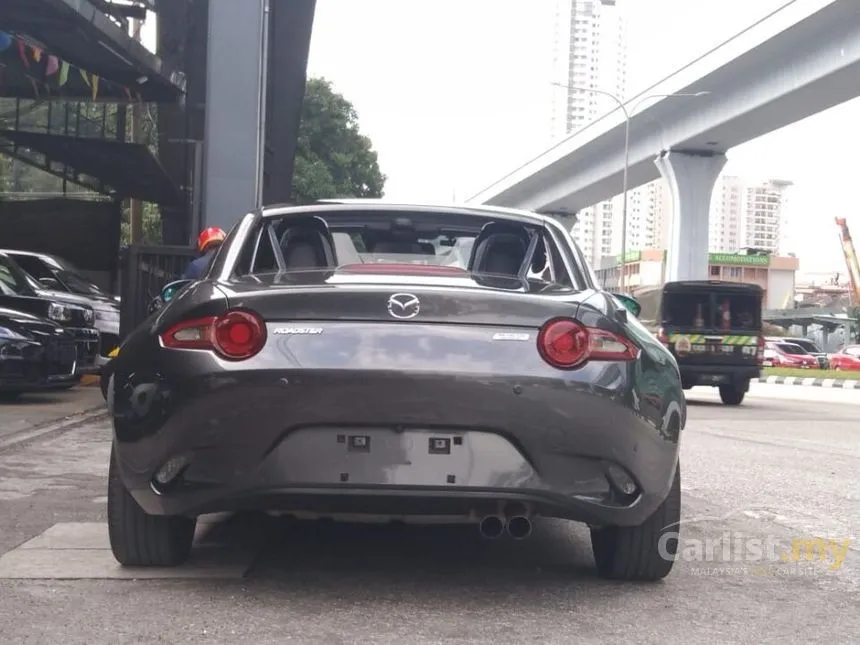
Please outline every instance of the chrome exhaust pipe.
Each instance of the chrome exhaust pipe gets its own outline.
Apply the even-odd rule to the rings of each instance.
[[[514,539],[521,540],[529,537],[532,532],[532,524],[529,518],[524,516],[514,516],[509,519],[506,525],[507,534]]]
[[[505,528],[505,524],[502,518],[498,516],[490,515],[484,517],[479,524],[479,529],[481,536],[487,539],[494,539],[500,537],[503,533]]]

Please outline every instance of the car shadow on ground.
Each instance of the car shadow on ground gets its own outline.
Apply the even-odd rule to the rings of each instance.
[[[713,401],[686,397],[686,401],[688,406],[699,407],[723,407],[724,403],[723,405],[720,401]]]
[[[490,576],[501,584],[515,580],[522,582],[539,576],[543,583],[549,578],[564,580],[597,578],[592,557],[588,530],[582,525],[558,520],[538,519],[529,538],[517,541],[506,535],[496,539],[482,538],[474,524],[417,526],[400,523],[371,524],[336,522],[329,520],[297,520],[291,517],[275,517],[253,513],[241,513],[230,517],[214,526],[205,538],[206,542],[237,548],[247,548],[259,552],[248,578],[284,581],[319,576],[369,576],[378,581],[381,577],[393,582],[399,579],[440,574],[447,580],[455,578],[463,584],[473,584]]]

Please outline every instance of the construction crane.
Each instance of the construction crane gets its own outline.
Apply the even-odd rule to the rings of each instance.
[[[848,227],[845,218],[835,217],[836,225],[840,228],[840,237],[849,277],[850,287],[850,300],[853,305],[860,305],[860,265]]]

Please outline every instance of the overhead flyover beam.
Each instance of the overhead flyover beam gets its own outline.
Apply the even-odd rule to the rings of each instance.
[[[652,95],[709,93],[703,96],[676,96],[648,101],[631,117],[629,183],[630,189],[656,179],[661,175],[653,160],[663,151],[721,154],[736,146],[860,96],[860,4],[854,0],[795,0],[628,101],[629,107]],[[470,198],[468,202],[547,211],[577,211],[621,193],[624,158],[625,118],[618,108],[600,118]]]
[[[162,60],[133,38],[89,0],[0,0],[0,27],[6,31],[22,34],[41,45],[45,51],[118,87],[127,87],[133,95],[150,102],[175,102],[182,98],[185,87],[185,79],[182,73],[164,64]],[[123,95],[111,96],[105,93],[111,90],[106,82],[98,94],[103,98],[118,99]],[[73,98],[58,91],[56,98]],[[47,65],[47,56],[41,58],[41,65]]]

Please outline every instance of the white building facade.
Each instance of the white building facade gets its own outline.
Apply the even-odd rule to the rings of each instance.
[[[735,253],[740,249],[749,248],[762,249],[778,255],[787,255],[795,251],[789,234],[790,228],[787,208],[791,182],[779,179],[755,180],[726,175],[720,177],[715,188],[711,205],[709,244],[710,251],[720,253]]]

